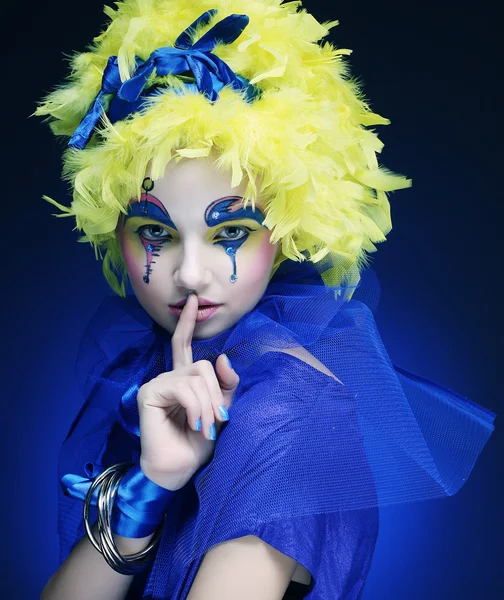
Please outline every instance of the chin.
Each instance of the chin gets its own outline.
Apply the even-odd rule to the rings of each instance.
[[[226,326],[219,326],[213,323],[209,322],[201,322],[203,323],[196,324],[194,330],[193,335],[193,339],[197,340],[201,340],[210,338],[216,336],[227,328]]]

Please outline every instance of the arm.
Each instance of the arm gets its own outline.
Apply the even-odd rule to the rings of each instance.
[[[229,540],[214,546],[205,554],[189,593],[187,600],[234,600],[238,598],[242,600],[282,600],[298,562],[290,557],[280,552],[260,538],[252,535],[242,537]]]
[[[86,533],[79,541],[55,574],[50,579],[43,590],[41,596],[41,600],[123,600],[127,594],[135,575],[123,575],[110,567],[102,554],[96,550]],[[113,533],[114,540],[118,551],[124,557],[141,552],[147,547],[154,533],[145,537],[139,538],[129,538]],[[168,490],[175,491],[184,486],[178,478],[165,483]],[[98,538],[98,524],[96,521],[91,528],[95,538]],[[176,518],[174,512],[171,517]]]
[[[123,575],[113,570],[107,563],[103,557],[94,547],[86,535],[84,535],[58,570],[50,579],[42,591],[41,600],[124,600],[133,579],[134,575]],[[119,552],[124,556],[142,551],[148,544],[152,536],[135,539],[114,535],[114,539]],[[92,528],[94,534],[98,534],[96,522]]]

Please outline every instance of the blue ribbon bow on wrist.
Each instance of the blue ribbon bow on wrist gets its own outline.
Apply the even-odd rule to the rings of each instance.
[[[145,476],[139,465],[135,463],[123,477],[118,488],[111,516],[111,528],[114,533],[131,538],[139,538],[152,534],[161,522],[171,499],[175,496],[176,492],[160,487]],[[93,482],[104,469],[91,463],[86,463],[85,468],[88,478],[73,474],[63,475],[61,482],[62,487],[67,495],[84,501]],[[98,489],[95,489],[91,502],[92,507],[97,505]]]
[[[113,96],[106,114],[112,123],[123,119],[139,111],[149,97],[161,93],[160,86],[153,86],[146,94],[142,93],[149,78],[155,70],[157,76],[176,75],[191,72],[194,77],[194,83],[185,83],[185,88],[203,93],[211,102],[215,102],[224,86],[229,85],[234,89],[245,92],[244,99],[250,103],[261,95],[260,89],[234,73],[229,66],[211,52],[218,43],[230,44],[239,37],[249,22],[249,17],[245,15],[232,14],[220,21],[192,45],[191,38],[195,28],[209,23],[211,19],[218,11],[213,9],[203,14],[179,35],[173,47],[163,47],[154,51],[146,61],[135,56],[135,70],[131,78],[123,83],[120,78],[117,56],[110,56],[102,78],[102,87],[89,111],[76,129],[69,142],[68,147],[83,149],[88,142],[102,114],[106,111],[105,106],[108,94]]]

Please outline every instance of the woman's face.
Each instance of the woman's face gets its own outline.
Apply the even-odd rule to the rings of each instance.
[[[244,182],[237,188],[230,188],[231,176],[229,172],[218,173],[207,159],[185,159],[176,164],[172,161],[168,164],[163,178],[153,182],[146,180],[144,186],[154,185],[151,190],[143,193],[140,201],[131,199],[127,215],[121,215],[117,230],[129,278],[136,297],[151,318],[170,333],[174,332],[181,310],[172,310],[171,306],[185,300],[190,290],[196,292],[200,304],[218,305],[217,309],[199,310],[194,332],[194,339],[207,339],[234,325],[243,315],[252,310],[262,296],[268,284],[278,246],[270,243],[270,231],[262,225],[265,216],[264,209],[258,201],[253,212],[250,204],[243,210]]]

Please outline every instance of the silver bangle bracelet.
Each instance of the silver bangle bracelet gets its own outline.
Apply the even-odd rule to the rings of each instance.
[[[111,518],[114,500],[121,480],[134,463],[120,463],[107,468],[94,480],[89,489],[84,504],[83,517],[87,535],[95,549],[102,554],[111,568],[124,575],[132,575],[143,570],[152,557],[153,552],[159,541],[163,530],[164,522],[160,524],[148,546],[142,551],[138,553],[124,556],[120,554],[114,540],[114,535],[111,529]],[[98,486],[97,509],[97,524],[99,540],[94,537],[89,520],[89,512],[93,495]]]

